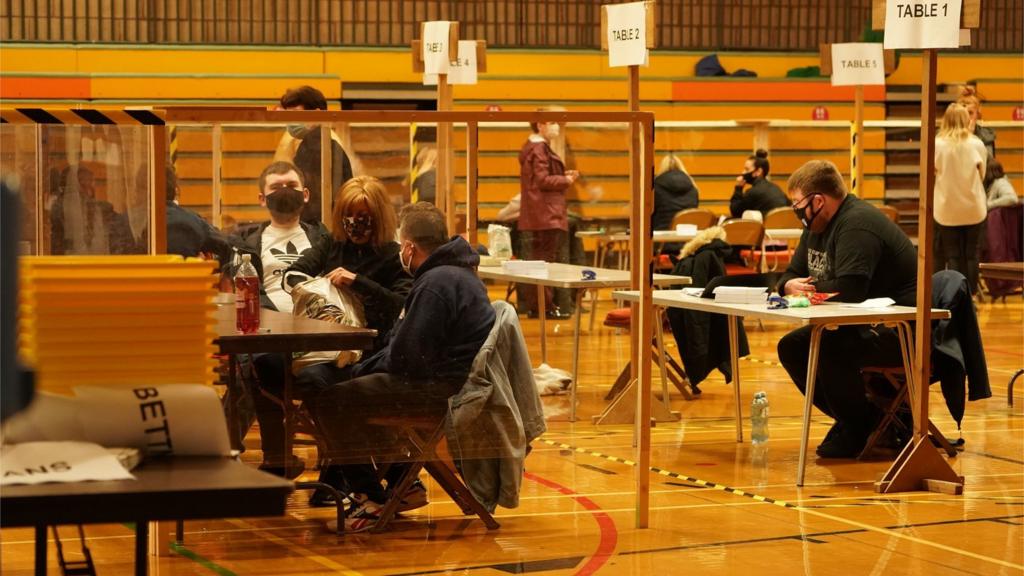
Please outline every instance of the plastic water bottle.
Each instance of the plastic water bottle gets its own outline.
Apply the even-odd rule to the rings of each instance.
[[[751,435],[752,443],[756,445],[766,443],[769,437],[768,428],[768,422],[769,404],[765,391],[755,393],[751,407],[751,420],[752,428]]]
[[[258,332],[260,321],[260,282],[255,268],[251,262],[251,254],[243,254],[241,264],[234,277],[234,289],[236,296],[236,324],[237,330],[246,334]]]

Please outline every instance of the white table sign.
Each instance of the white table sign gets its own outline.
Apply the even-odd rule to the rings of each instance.
[[[474,85],[478,83],[477,40],[459,40],[458,45],[458,60],[450,62],[447,82],[451,85]],[[425,74],[423,78],[423,85],[436,85],[438,81],[438,74]]]
[[[449,58],[449,36],[451,23],[447,21],[432,21],[424,23],[422,45],[422,57],[425,74],[448,74],[450,65]]]
[[[648,56],[646,33],[646,9],[644,1],[624,4],[607,5],[607,42],[609,54],[609,66],[614,67],[637,65],[646,65]]]
[[[841,44],[833,44],[831,53],[832,65],[831,84],[835,86],[880,85],[885,83],[883,49],[881,43],[845,43]]]
[[[887,0],[886,5],[886,12],[884,42],[884,49],[913,49],[956,48],[960,46],[960,31],[961,0]]]

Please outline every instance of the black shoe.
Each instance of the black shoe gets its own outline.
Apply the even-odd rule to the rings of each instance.
[[[321,469],[317,482],[331,486],[343,494],[347,493],[343,486],[343,478],[340,468],[336,466],[328,465]],[[328,491],[319,488],[314,491],[309,500],[310,507],[333,507],[337,505],[335,495]]]
[[[845,435],[838,433],[831,438],[826,440],[816,448],[816,453],[820,458],[848,459],[857,458],[863,449],[865,443],[863,440],[859,442],[852,441]]]
[[[337,503],[334,495],[328,491],[318,488],[317,487],[309,499],[309,507],[336,507]]]
[[[286,471],[284,464],[277,462],[269,462],[265,461],[259,465],[258,469],[265,472],[290,480],[293,480],[302,474],[305,469],[305,464],[303,460],[293,455],[292,455]]]

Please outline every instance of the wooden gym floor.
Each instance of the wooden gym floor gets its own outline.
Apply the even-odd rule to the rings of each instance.
[[[754,457],[749,444],[734,442],[733,393],[717,373],[702,385],[703,396],[691,402],[674,393],[671,405],[683,414],[682,422],[658,425],[653,431],[652,486],[650,530],[635,529],[631,430],[629,426],[595,427],[588,420],[604,406],[603,396],[628,356],[628,336],[603,327],[582,337],[579,423],[551,423],[548,433],[533,444],[518,510],[498,509],[499,530],[489,533],[476,518],[464,517],[435,484],[427,480],[432,504],[396,520],[386,534],[335,536],[322,527],[333,511],[307,507],[308,492],[295,493],[283,518],[186,522],[186,542],[171,556],[152,561],[152,574],[480,574],[728,574],[771,571],[780,574],[1020,574],[1024,569],[1024,444],[1021,387],[1017,388],[1015,407],[1007,407],[1007,381],[1024,363],[1024,306],[1020,297],[979,308],[994,398],[969,404],[963,426],[965,449],[952,464],[967,480],[962,497],[928,493],[876,495],[871,484],[887,469],[889,462],[821,461],[810,457],[805,488],[794,487],[803,399],[776,362],[775,343],[785,332],[785,326],[747,324],[753,356],[742,362],[744,404],[760,389],[767,391],[771,407],[769,449],[764,461]],[[123,525],[87,526],[88,542],[100,574],[130,574],[133,532]],[[11,529],[0,532],[0,553],[5,576],[32,573],[32,531]],[[554,366],[571,369],[572,323],[549,323],[549,358]],[[949,437],[958,437],[936,385],[931,391],[933,420]],[[522,319],[534,361],[539,358],[538,321]],[[816,412],[811,432],[813,447],[822,439],[830,421]],[[243,459],[256,464],[260,459],[257,431],[251,432]],[[554,413],[567,410],[566,397],[545,397],[545,407]],[[77,548],[69,527],[62,531],[68,553]],[[599,305],[599,319],[613,304],[605,299]],[[503,297],[505,287],[495,287],[491,296]],[[299,451],[309,462],[314,453]]]

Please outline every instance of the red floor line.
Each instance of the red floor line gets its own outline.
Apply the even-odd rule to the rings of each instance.
[[[524,472],[524,477],[572,498],[585,509],[593,512],[593,517],[600,528],[600,539],[597,549],[587,562],[576,572],[576,576],[589,576],[597,572],[611,557],[617,545],[617,530],[613,519],[600,508],[594,501],[587,497],[579,495],[572,490],[555,482],[528,472]]]

